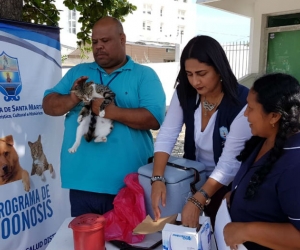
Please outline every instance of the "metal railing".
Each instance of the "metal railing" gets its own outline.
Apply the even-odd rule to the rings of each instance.
[[[234,42],[230,43],[222,44],[222,46],[226,54],[231,67],[233,72],[237,78],[238,79],[248,74],[249,62],[249,43],[248,41],[245,41],[241,42]]]

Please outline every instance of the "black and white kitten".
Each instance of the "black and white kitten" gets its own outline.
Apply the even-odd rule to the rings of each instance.
[[[113,127],[113,122],[111,119],[103,118],[105,114],[104,110],[110,103],[114,101],[115,95],[107,86],[100,84],[96,84],[91,81],[89,82],[85,82],[81,84],[75,86],[74,90],[72,90],[78,98],[82,100],[84,105],[80,112],[77,120],[79,124],[77,128],[76,135],[76,139],[72,147],[68,151],[71,153],[75,153],[80,144],[83,135],[89,143],[93,138],[95,142],[106,142],[108,134],[112,131]],[[95,98],[104,98],[104,100],[100,107],[100,111],[99,116],[93,113],[91,109],[91,101]]]

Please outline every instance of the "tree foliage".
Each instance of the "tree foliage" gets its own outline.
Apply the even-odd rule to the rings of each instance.
[[[59,15],[60,14],[55,5],[55,0],[24,0],[23,11],[23,15],[22,20],[25,22],[32,22],[38,24],[43,24],[51,26],[58,26],[58,21],[60,20]]]
[[[64,0],[63,2],[66,7],[70,10],[75,10],[79,12],[80,16],[78,22],[82,25],[80,30],[77,34],[78,42],[79,45],[87,45],[91,44],[90,35],[93,24],[100,18],[104,16],[111,16],[117,18],[122,21],[124,21],[124,16],[136,10],[136,6],[133,5],[126,0]],[[55,2],[60,0],[23,0],[23,12],[22,21],[28,22],[32,22],[38,24],[45,24],[51,26],[57,26],[60,19],[60,11],[56,7]],[[12,5],[15,0],[0,0],[3,4]],[[9,19],[17,20],[16,16]]]

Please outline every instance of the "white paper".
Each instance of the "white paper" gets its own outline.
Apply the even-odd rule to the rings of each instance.
[[[215,237],[218,249],[225,250],[230,250],[230,247],[226,246],[225,240],[224,239],[223,230],[226,224],[230,223],[231,222],[231,218],[227,207],[226,199],[223,199],[223,200],[219,209],[216,216],[215,225]],[[239,244],[241,245],[238,245],[238,250],[247,250],[247,249],[243,244]]]

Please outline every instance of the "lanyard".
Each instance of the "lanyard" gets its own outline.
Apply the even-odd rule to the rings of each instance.
[[[120,74],[118,73],[122,73],[120,72],[121,71],[115,73],[115,74],[109,81],[106,85],[107,86],[109,86],[112,81]],[[100,74],[100,80],[102,85],[104,85],[102,77],[102,73],[98,68],[98,70]]]

